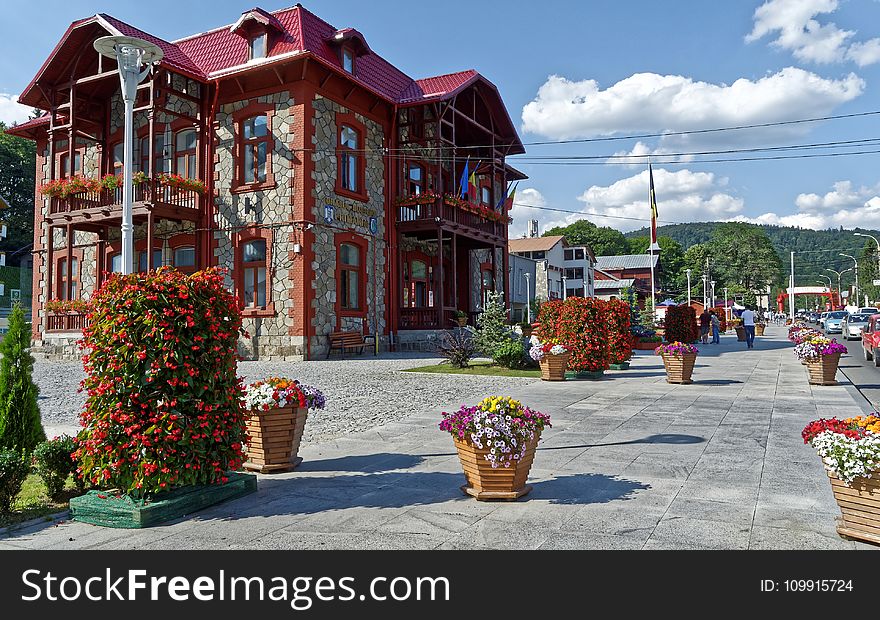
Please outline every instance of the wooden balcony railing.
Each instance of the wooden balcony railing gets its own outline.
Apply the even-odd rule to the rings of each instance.
[[[49,312],[47,316],[48,320],[47,328],[47,332],[58,332],[81,331],[88,326],[88,315],[80,313],[57,313]]]
[[[398,204],[398,222],[414,222],[435,220],[439,218],[446,221],[462,225],[480,232],[496,236],[504,236],[504,232],[507,226],[506,218],[495,214],[494,210],[446,197],[437,197],[433,201],[414,204]],[[481,209],[492,213],[481,214]],[[406,197],[400,200],[405,201]]]
[[[400,308],[400,329],[452,329],[458,325],[455,316],[456,309],[449,307],[443,309],[443,319],[442,324],[438,325],[438,310],[435,306],[425,308]],[[478,313],[469,313],[469,324],[475,324],[475,318]]]
[[[200,193],[194,190],[166,185],[157,180],[148,180],[134,185],[133,190],[132,203],[139,203],[147,202],[151,204],[198,210]],[[66,197],[52,196],[50,202],[50,214],[64,213],[99,207],[113,207],[122,205],[122,186],[115,189],[106,189],[79,193]]]

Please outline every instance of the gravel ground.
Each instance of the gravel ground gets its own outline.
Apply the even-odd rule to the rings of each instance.
[[[440,359],[414,354],[386,354],[378,358],[365,355],[361,357],[303,362],[248,361],[239,363],[239,373],[249,382],[269,376],[288,376],[319,388],[325,393],[328,402],[325,410],[311,416],[305,430],[305,439],[312,441],[326,440],[366,430],[441,406],[455,406],[537,381],[537,379],[412,373],[398,372],[403,369],[438,363]],[[78,424],[77,416],[85,401],[84,394],[76,392],[83,375],[80,362],[36,361],[33,375],[40,389],[39,401],[44,425],[50,435],[74,432]]]

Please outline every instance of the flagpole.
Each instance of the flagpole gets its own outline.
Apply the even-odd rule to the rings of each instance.
[[[649,207],[651,210],[651,222],[650,226],[651,230],[650,237],[649,260],[650,264],[651,282],[652,320],[656,320],[656,294],[655,287],[654,256],[654,247],[657,243],[656,237],[655,206],[655,197],[653,185],[653,178],[649,162]]]

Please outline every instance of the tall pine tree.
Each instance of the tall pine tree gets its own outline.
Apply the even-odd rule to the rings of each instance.
[[[25,320],[24,313],[20,305],[16,305],[9,318],[8,331],[0,344],[0,415],[0,449],[10,449],[29,456],[37,444],[46,439],[37,402],[38,388],[33,381],[32,374],[34,359],[29,351],[31,332],[30,326]]]

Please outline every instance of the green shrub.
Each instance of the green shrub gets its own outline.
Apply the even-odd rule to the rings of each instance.
[[[34,360],[29,351],[31,336],[30,326],[25,320],[23,311],[20,305],[16,305],[9,318],[8,330],[0,344],[0,353],[3,357],[0,361],[0,449],[14,450],[25,456],[29,456],[37,444],[46,439],[37,402],[38,389],[32,379],[32,372]]]
[[[23,484],[30,471],[27,461],[15,450],[0,450],[0,513],[7,513],[11,512],[12,505],[22,489]]]
[[[508,322],[507,311],[502,301],[502,294],[497,292],[487,292],[487,299],[482,311],[476,319],[476,336],[475,340],[477,351],[483,355],[491,358],[499,345],[510,339],[512,331]]]
[[[122,276],[114,273],[93,296],[89,325],[83,331],[86,404],[79,417],[84,428],[77,437],[77,457],[82,477],[94,484],[116,488],[136,498],[190,485],[220,484],[228,481],[226,471],[239,469],[243,461],[246,434],[241,382],[236,374],[237,360],[236,347],[242,323],[238,300],[225,288],[223,273],[211,268],[188,276],[172,268],[160,268],[155,271]]]
[[[35,448],[33,454],[36,472],[43,480],[50,498],[57,501],[60,497],[69,476],[75,474],[76,464],[71,455],[77,449],[73,438],[66,435],[62,435],[51,440],[40,443]]]
[[[497,346],[493,356],[493,361],[496,365],[511,369],[519,369],[527,366],[523,341],[519,339],[509,339]]]
[[[438,352],[446,359],[451,366],[459,368],[467,368],[476,351],[472,328],[466,327],[441,332],[438,348]]]

